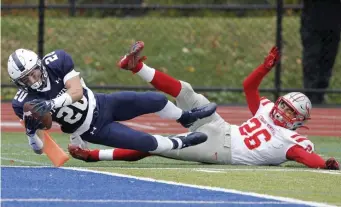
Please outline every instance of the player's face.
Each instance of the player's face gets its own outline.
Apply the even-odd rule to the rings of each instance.
[[[22,78],[20,80],[23,84],[29,87],[35,83],[39,81],[40,81],[41,77],[42,74],[40,69],[38,68],[37,68],[33,70],[32,71]]]
[[[283,101],[279,104],[279,108],[283,111],[285,115],[291,119],[295,118],[297,114],[293,109],[284,102]]]

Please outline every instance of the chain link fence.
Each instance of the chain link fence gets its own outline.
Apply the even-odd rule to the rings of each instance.
[[[45,13],[44,53],[59,49],[65,49],[74,59],[76,70],[80,71],[88,85],[97,86],[96,92],[106,90],[107,86],[129,86],[135,89],[144,88],[148,85],[139,78],[126,71],[119,70],[116,66],[116,61],[125,54],[132,43],[142,39],[145,43],[143,54],[148,57],[147,64],[180,79],[190,82],[195,87],[200,88],[210,99],[219,103],[245,103],[242,91],[242,82],[249,73],[262,62],[266,54],[276,42],[276,8],[275,1],[259,1],[260,5],[240,4],[242,5],[220,4],[207,5],[197,4],[198,9],[189,8],[159,8],[151,1],[142,2],[143,10],[139,5],[135,6],[127,5],[121,9],[114,8],[106,9],[97,4],[97,8],[89,7],[86,1],[78,1],[74,10],[70,10],[69,6],[70,1],[57,1],[48,4]],[[27,8],[6,8],[6,1],[2,5],[2,35],[1,48],[2,84],[10,83],[7,73],[7,58],[16,48],[27,48],[37,51],[38,31],[38,9],[30,8],[36,1],[25,1]],[[283,28],[283,51],[281,81],[281,88],[295,88],[302,89],[302,49],[299,32],[300,22],[299,10],[300,6],[296,5],[289,9],[284,9]],[[330,90],[337,90],[341,88],[340,70],[335,70],[331,81]],[[274,88],[275,71],[263,80],[262,87],[269,89]],[[340,93],[330,93],[328,103],[341,103]],[[15,89],[3,88],[2,93],[2,99],[11,99]],[[339,53],[334,68],[341,68],[341,53]],[[173,6],[181,4],[175,0]],[[52,10],[51,5],[58,6]],[[167,4],[161,4],[157,5],[172,6]],[[215,89],[220,92],[211,92]],[[263,95],[272,95],[271,92]],[[110,92],[116,88],[111,87]],[[228,88],[232,90],[223,90]]]

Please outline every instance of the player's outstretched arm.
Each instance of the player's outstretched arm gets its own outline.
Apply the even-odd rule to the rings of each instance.
[[[334,158],[330,158],[326,161],[320,156],[317,154],[313,152],[311,153],[307,152],[304,148],[298,145],[295,145],[289,149],[286,155],[287,159],[295,161],[303,164],[310,168],[330,169],[331,170],[339,170],[339,164]]]
[[[43,143],[40,138],[41,137],[43,137],[39,129],[41,125],[41,123],[39,120],[35,119],[31,116],[25,116],[24,114],[23,120],[25,125],[26,133],[29,143],[29,144],[33,151],[37,154],[42,154],[43,152]]]
[[[19,105],[18,104],[17,102],[13,101],[12,104],[13,109],[18,118],[23,121],[22,125],[24,125],[29,144],[33,151],[37,154],[42,154],[43,152],[43,143],[40,138],[41,136],[39,128],[40,129],[44,128],[44,127],[39,120],[35,119],[29,114],[24,114],[23,111],[23,107]]]
[[[259,93],[258,88],[261,82],[266,75],[277,63],[279,59],[280,55],[278,50],[277,47],[273,47],[264,61],[263,64],[259,65],[252,73],[247,76],[243,83],[244,92],[245,94],[249,109],[253,115],[255,115],[259,107],[260,101],[260,97]]]
[[[65,82],[65,87],[67,90],[64,94],[51,100],[47,100],[35,99],[29,102],[33,107],[33,111],[40,114],[40,116],[41,116],[55,108],[58,108],[70,105],[80,100],[83,96],[83,90],[79,76],[78,75],[74,77]]]

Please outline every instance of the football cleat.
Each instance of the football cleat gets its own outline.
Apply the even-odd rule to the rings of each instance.
[[[76,159],[85,161],[86,162],[95,162],[99,160],[92,159],[91,155],[90,154],[90,150],[88,149],[82,149],[81,147],[74,145],[69,144],[68,146],[68,150],[71,156]]]
[[[188,128],[193,125],[193,123],[199,119],[201,119],[207,117],[211,115],[216,111],[217,105],[216,103],[211,103],[198,107],[191,109],[193,110],[188,111],[184,111],[181,117],[177,120],[183,127]]]
[[[130,48],[130,52],[123,57],[122,57],[118,63],[118,67],[119,67],[122,69],[129,70],[133,70],[138,64],[138,63],[142,62],[147,59],[146,58],[145,56],[141,57],[140,58],[140,54],[144,47],[144,42],[142,41],[136,41]]]
[[[207,135],[201,132],[194,132],[190,133],[186,136],[180,136],[178,135],[171,138],[176,139],[180,139],[182,142],[182,146],[180,146],[176,149],[181,149],[197,145],[202,143],[206,141],[208,137],[207,136]]]

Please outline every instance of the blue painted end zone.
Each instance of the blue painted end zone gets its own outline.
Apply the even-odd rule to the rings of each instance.
[[[72,207],[81,206],[120,206],[124,207],[133,206],[175,206],[179,207],[186,206],[245,206],[249,205],[286,206],[304,206],[302,205],[245,195],[194,188],[140,180],[134,179],[94,173],[54,168],[21,168],[1,167],[2,193],[2,206],[42,206],[46,207],[55,206],[68,206]]]

